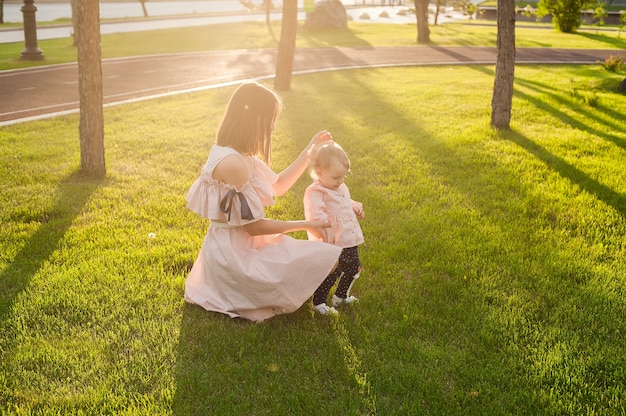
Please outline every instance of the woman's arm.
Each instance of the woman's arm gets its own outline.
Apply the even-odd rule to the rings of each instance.
[[[331,226],[328,222],[318,221],[307,221],[303,220],[293,221],[288,221],[274,220],[266,218],[264,218],[242,226],[250,235],[262,235],[284,233],[303,230],[303,231],[307,231],[320,238],[324,235],[324,229]]]
[[[329,227],[330,223],[323,221],[285,221],[263,218],[251,223],[246,224],[242,226],[250,235],[262,235],[292,232],[302,230],[310,232],[316,236],[320,236],[324,234],[324,228]],[[241,188],[248,180],[248,173],[246,165],[244,161],[241,157],[235,155],[231,155],[224,158],[213,170],[213,177],[217,180]]]
[[[278,196],[285,194],[295,183],[306,169],[308,165],[308,154],[311,148],[317,144],[332,140],[332,136],[329,132],[324,130],[315,134],[307,146],[291,164],[279,174],[279,179],[273,185],[274,190]]]

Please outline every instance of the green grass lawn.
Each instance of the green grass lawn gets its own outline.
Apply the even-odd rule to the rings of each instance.
[[[625,275],[626,265],[626,96],[615,92],[625,73],[609,73],[598,66],[517,66],[516,73],[511,131],[499,133],[489,127],[493,66],[450,66],[338,71],[295,77],[275,134],[274,170],[285,168],[318,129],[328,129],[351,156],[353,173],[346,179],[355,200],[363,201],[367,217],[361,222],[367,243],[360,249],[364,270],[353,291],[362,301],[333,320],[314,315],[308,303],[295,313],[255,324],[208,312],[183,302],[184,279],[198,252],[208,223],[185,208],[185,194],[205,161],[231,87],[105,108],[106,180],[81,177],[77,114],[3,127],[0,132],[0,413],[10,415],[399,415],[610,415],[626,413]],[[305,177],[267,213],[274,218],[297,219],[303,216],[301,198],[309,179]],[[355,30],[353,41],[367,36]]]
[[[626,363],[624,290],[626,263],[626,174],[623,168],[626,150],[626,97],[612,92],[620,78],[595,66],[518,66],[511,133],[497,133],[488,127],[493,68],[489,66],[357,70],[296,77],[276,133],[275,170],[283,169],[316,130],[326,127],[351,155],[354,173],[347,179],[354,198],[364,202],[367,216],[362,223],[367,242],[362,249],[363,272],[353,291],[362,301],[335,320],[314,316],[308,304],[293,314],[255,325],[208,312],[182,302],[184,279],[200,247],[207,223],[185,208],[185,194],[207,156],[213,133],[231,88],[203,92],[105,109],[108,178],[100,182],[80,177],[77,115],[4,127],[0,134],[0,176],[2,185],[0,247],[0,407],[10,414],[235,414],[258,415],[295,414],[439,414],[622,414],[625,410]],[[275,218],[302,218],[301,196],[308,181],[306,177],[268,213]],[[581,98],[582,92],[595,96],[592,107]]]

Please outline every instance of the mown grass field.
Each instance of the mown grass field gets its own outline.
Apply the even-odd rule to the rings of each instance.
[[[258,325],[211,313],[183,302],[184,277],[196,257],[208,223],[186,209],[184,196],[205,161],[218,122],[232,87],[107,108],[105,112],[106,179],[96,180],[81,176],[77,115],[6,126],[0,130],[0,408],[4,414],[249,415],[457,415],[474,414],[609,415],[626,413],[625,315],[626,225],[626,96],[615,92],[625,73],[610,73],[598,66],[545,66],[517,66],[511,131],[497,132],[489,127],[493,66],[451,66],[339,71],[295,77],[275,134],[274,170],[285,168],[318,129],[328,129],[351,156],[353,173],[346,179],[354,199],[364,202],[367,217],[361,222],[367,240],[361,251],[364,271],[352,290],[362,301],[333,320],[314,315],[308,303],[296,312]],[[301,198],[309,179],[305,177],[267,213],[276,219],[302,218]]]

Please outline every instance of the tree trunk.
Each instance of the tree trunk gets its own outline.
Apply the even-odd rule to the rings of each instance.
[[[271,20],[272,0],[264,0],[265,10],[265,14],[266,26],[271,37],[274,42],[278,41],[277,40],[272,27]]]
[[[4,24],[4,12],[3,8],[4,4],[4,0],[0,0],[0,24]]]
[[[429,0],[414,0],[417,22],[417,42],[421,44],[430,43],[430,31],[428,21],[428,10]]]
[[[286,91],[290,89],[295,51],[297,28],[297,0],[284,0],[283,5],[281,29],[281,33],[277,56],[276,73],[274,85],[276,89]]]
[[[73,46],[77,47],[78,43],[79,34],[78,17],[78,13],[77,8],[78,0],[71,0],[70,2],[71,6],[72,18],[72,26],[73,42]]]
[[[436,0],[435,3],[435,11],[433,23],[436,27],[438,24],[438,18],[442,9],[445,7],[445,3],[444,0]]]
[[[146,8],[145,3],[146,0],[140,0],[141,5],[144,17],[148,17],[148,13]]]
[[[514,0],[498,0],[497,9],[497,56],[494,85],[492,99],[492,104],[491,126],[497,129],[509,129],[511,116],[515,62],[515,5]]]
[[[79,128],[81,155],[81,170],[85,173],[98,177],[104,177],[106,173],[104,153],[103,91],[102,84],[101,53],[101,42],[99,8],[99,0],[80,0],[77,6],[79,30],[78,57],[79,82],[80,116]]]

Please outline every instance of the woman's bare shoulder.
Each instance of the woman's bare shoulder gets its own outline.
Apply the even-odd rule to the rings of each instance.
[[[247,182],[249,177],[248,167],[242,155],[232,154],[231,155],[225,156],[215,167],[213,171],[213,178],[220,182],[223,182],[239,188]]]

